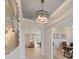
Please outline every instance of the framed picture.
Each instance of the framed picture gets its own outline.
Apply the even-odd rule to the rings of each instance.
[[[66,39],[66,34],[61,34],[61,39]]]
[[[60,38],[60,34],[58,33],[54,33],[53,36],[54,39],[59,39]]]
[[[60,33],[54,33],[53,36],[54,39],[66,39],[66,34]]]

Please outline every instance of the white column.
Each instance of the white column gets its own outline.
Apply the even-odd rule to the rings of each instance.
[[[44,26],[42,26],[41,29],[41,54],[44,55]]]
[[[52,59],[53,57],[52,52],[53,54],[53,50],[51,49],[53,49],[52,45],[53,45],[51,41],[51,37],[52,39],[51,34],[51,29],[49,27],[49,29],[44,26],[43,26],[41,31],[42,39],[42,46],[41,44],[42,48],[41,46],[42,51],[41,51],[43,56],[44,54],[48,59]]]
[[[14,17],[13,23],[14,29],[14,30],[17,34],[17,19]]]
[[[44,55],[44,31],[42,29],[41,34],[41,40],[42,38],[41,43],[41,54]]]
[[[19,54],[19,59],[25,59],[25,31],[22,25],[22,19],[23,19],[22,15],[21,4],[21,0],[16,0],[19,10],[19,25],[18,23],[19,27],[19,52],[20,56]]]
[[[50,28],[46,28],[45,26],[44,31],[44,52],[45,56],[49,59],[51,59],[51,44],[52,46],[51,37],[51,29]],[[53,48],[52,47],[52,49],[53,49]]]
[[[25,31],[21,26],[20,33],[19,44],[20,52],[19,50],[20,56],[19,54],[20,58],[18,59],[25,59]]]

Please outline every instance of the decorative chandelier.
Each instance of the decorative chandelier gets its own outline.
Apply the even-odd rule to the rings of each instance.
[[[42,10],[40,10],[35,12],[35,19],[38,23],[42,23],[43,24],[48,23],[48,19],[49,17],[48,12],[43,9],[44,0],[41,0],[42,6]]]

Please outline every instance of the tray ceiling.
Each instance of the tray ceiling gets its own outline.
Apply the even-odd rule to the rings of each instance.
[[[40,1],[42,0],[21,0],[22,10],[23,17],[29,19],[33,19],[35,11],[37,11],[41,9],[41,2]],[[50,15],[62,4],[65,0],[45,0],[44,7],[45,10],[49,12],[49,16]]]

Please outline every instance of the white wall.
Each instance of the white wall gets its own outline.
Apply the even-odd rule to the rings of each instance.
[[[73,42],[73,28],[66,28],[65,31],[66,31],[67,39],[66,39],[68,44],[71,42]]]
[[[55,32],[59,33],[63,33],[64,31],[61,29],[55,28],[51,29],[53,28],[47,28],[45,27],[43,32],[42,32],[44,35],[43,40],[44,40],[43,44],[44,54],[48,59],[53,59],[53,40],[54,42],[53,37],[53,33],[57,33]],[[57,42],[57,40],[55,41]],[[60,41],[59,39],[58,41]],[[57,43],[57,44],[58,44],[59,43]]]
[[[67,40],[65,39],[60,39],[62,38],[54,39],[53,37],[55,33],[60,34],[66,34],[66,33],[65,29],[56,27],[53,27],[51,33],[52,31],[52,44],[54,42],[55,47],[58,47],[60,42],[65,41]]]
[[[66,41],[69,46],[70,41],[71,42],[73,42],[73,29],[71,27],[63,28],[57,27],[53,27],[51,32],[52,36],[51,37],[52,41],[51,39],[52,43],[51,41],[52,44],[51,49],[51,53],[52,57],[51,55],[52,59],[53,59],[53,56],[56,56],[56,52],[55,51],[59,46],[59,45],[62,41]],[[66,39],[60,39],[62,38],[56,39],[54,39],[53,36],[54,33],[57,33],[62,34],[62,33],[66,34]],[[54,45],[53,47],[53,43],[54,41]]]
[[[53,48],[57,48],[58,47],[60,42],[65,41],[69,44],[69,43],[74,41],[73,40],[72,28],[68,27],[69,28],[62,28],[58,27],[60,28],[56,27],[52,27],[54,28],[51,28],[47,29],[45,27],[43,32],[42,32],[44,36],[42,37],[43,39],[43,47],[44,55],[49,59],[53,59],[53,55],[54,51]],[[60,39],[62,38],[56,39],[54,39],[53,36],[54,33],[66,34],[66,39]],[[55,43],[55,47],[53,47],[53,42],[55,42],[54,45]]]
[[[55,45],[57,42],[57,44],[63,41],[66,41],[68,45],[70,42],[73,42],[73,29],[69,27],[67,28],[62,28],[54,27],[56,28],[52,28],[52,42],[55,42]],[[53,36],[54,33],[65,34],[66,34],[66,39],[60,39],[62,38],[56,39],[54,39]]]

